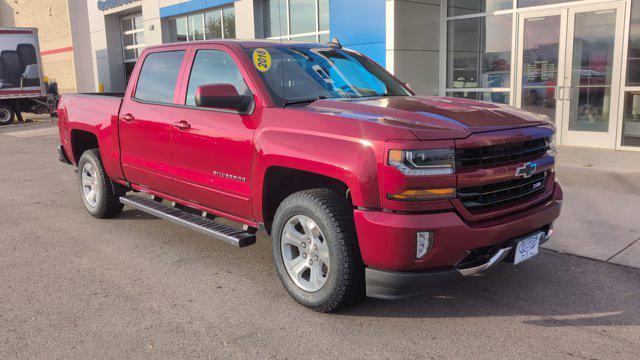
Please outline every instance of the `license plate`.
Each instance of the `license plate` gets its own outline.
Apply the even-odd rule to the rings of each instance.
[[[514,257],[514,266],[520,263],[537,255],[538,253],[540,240],[543,235],[543,232],[537,232],[518,241],[517,244]]]

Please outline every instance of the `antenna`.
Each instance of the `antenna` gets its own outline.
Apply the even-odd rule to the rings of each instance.
[[[339,40],[337,38],[333,38],[330,42],[327,43],[329,46],[333,48],[342,49],[343,47]]]

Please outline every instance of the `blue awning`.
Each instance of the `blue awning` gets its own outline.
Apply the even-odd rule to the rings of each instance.
[[[160,17],[164,18],[189,13],[195,12],[207,9],[221,6],[234,3],[239,0],[190,0],[181,3],[160,8]]]

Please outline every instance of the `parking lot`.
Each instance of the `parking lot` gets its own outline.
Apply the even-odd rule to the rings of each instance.
[[[615,249],[598,244],[591,236],[576,256],[549,250],[515,268],[506,263],[482,276],[446,284],[416,298],[392,302],[370,299],[337,314],[318,314],[295,303],[281,285],[273,268],[270,239],[261,233],[256,245],[241,250],[126,207],[122,215],[112,220],[95,220],[83,210],[72,168],[57,161],[57,136],[52,122],[46,121],[25,126],[15,124],[0,130],[0,346],[0,359],[183,358],[315,359],[320,358],[418,358],[637,359],[640,352],[640,270],[631,266],[638,260],[630,250],[638,246],[637,223],[610,223],[631,214],[616,215],[616,205],[594,225],[599,237],[616,242]],[[567,203],[573,194],[584,208],[587,200],[605,196],[596,189],[604,183],[584,174],[585,169],[567,167],[559,171],[569,184]],[[594,232],[569,216],[557,229],[558,238],[550,247],[568,253]],[[621,198],[633,199],[623,193],[638,188],[637,178],[606,178]],[[589,180],[593,186],[581,187],[579,182]],[[583,216],[597,216],[593,208]],[[601,260],[596,260],[604,247]]]

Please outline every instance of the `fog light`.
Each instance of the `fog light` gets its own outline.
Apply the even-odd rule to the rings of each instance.
[[[429,231],[424,232],[417,232],[416,239],[416,259],[420,259],[426,255],[431,249],[433,245],[433,233]]]

